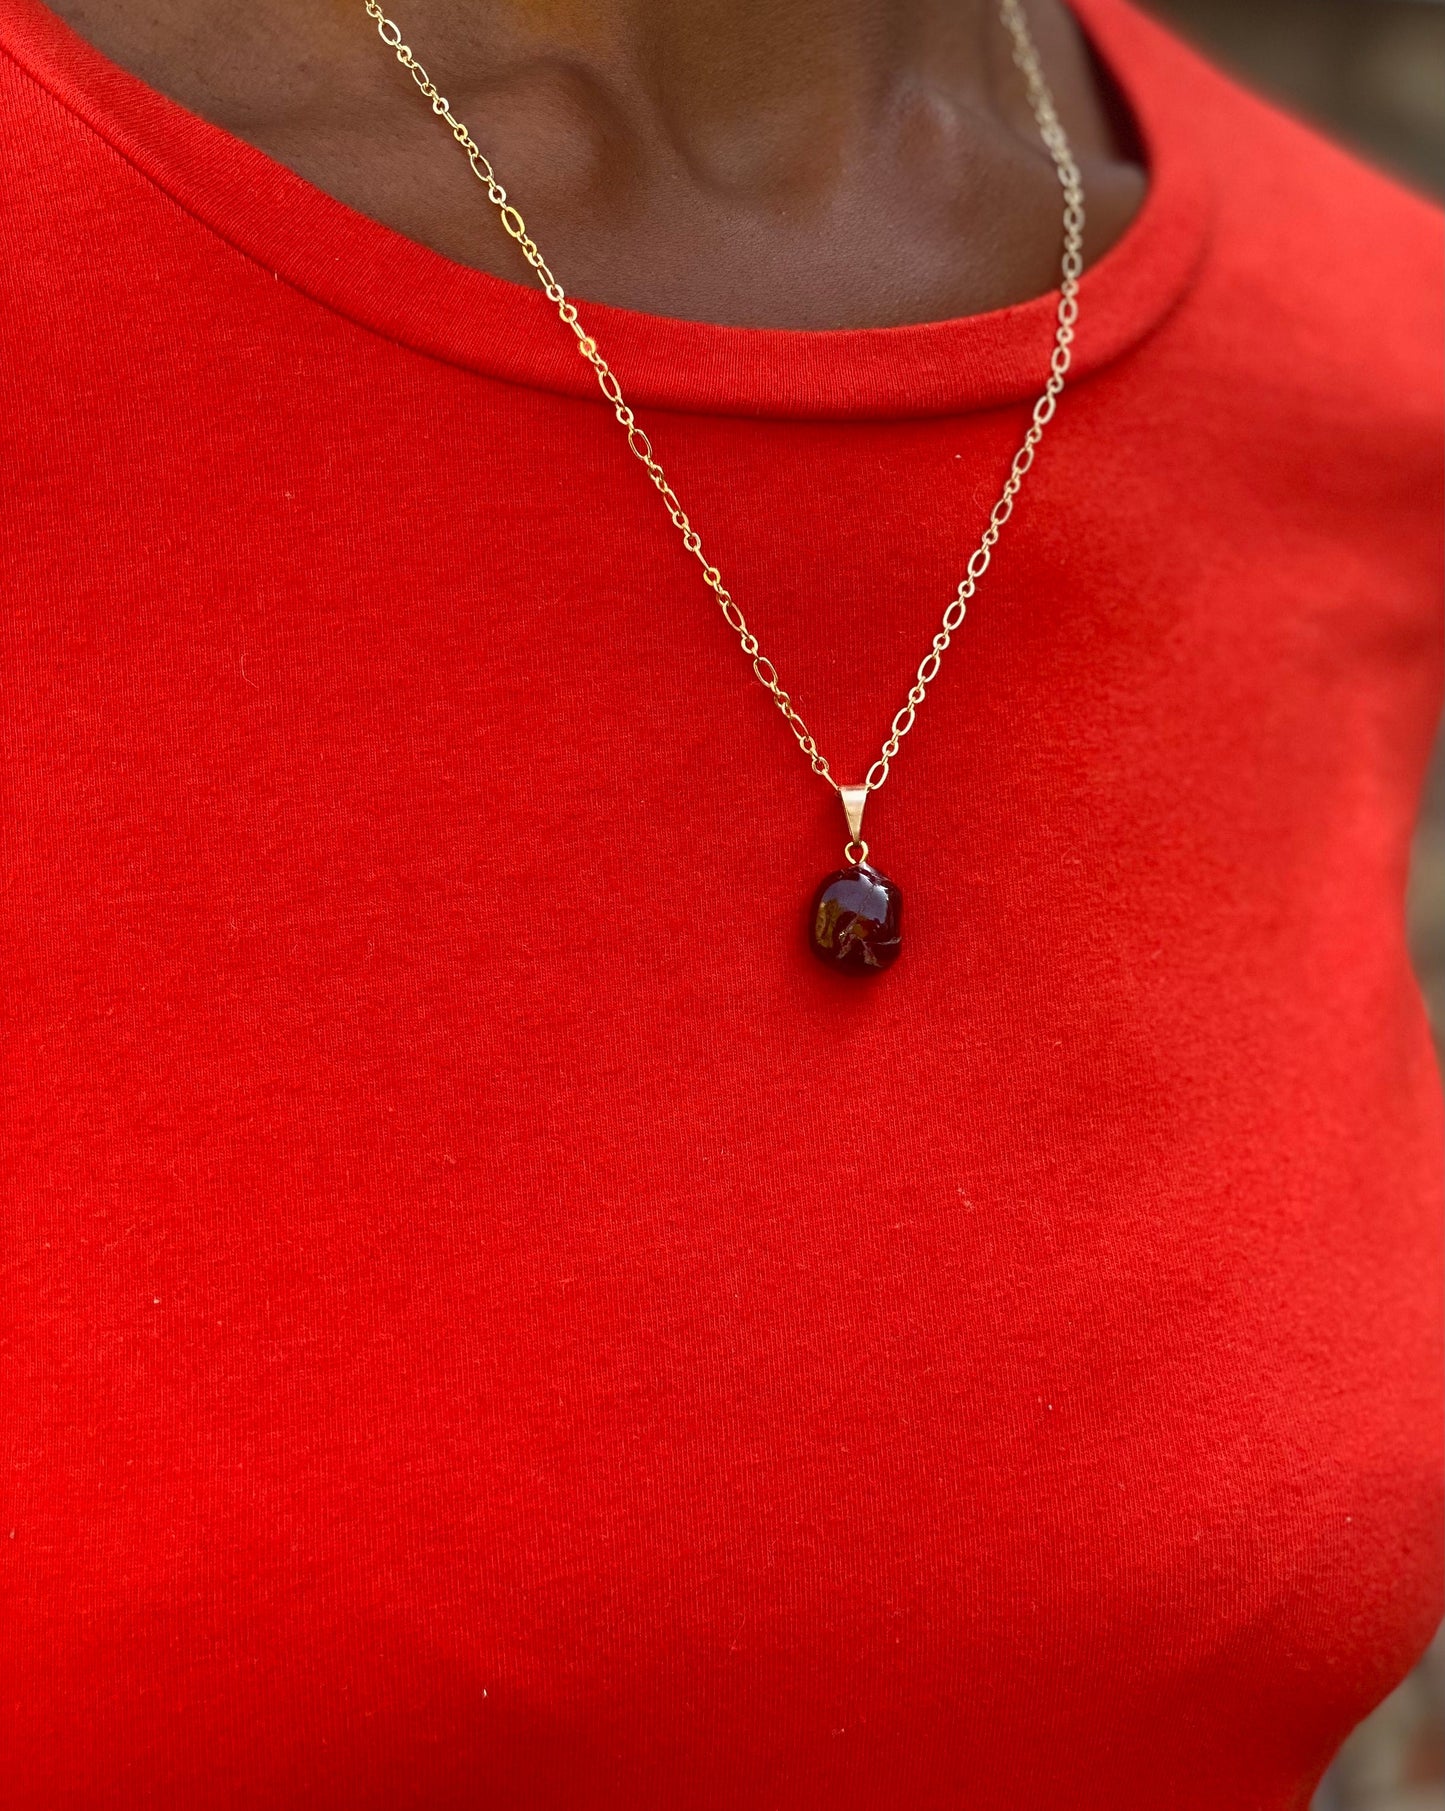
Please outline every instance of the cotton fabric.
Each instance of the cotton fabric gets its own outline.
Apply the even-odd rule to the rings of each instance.
[[[1439,226],[1433,211],[1231,84],[1118,0],[1086,0],[1080,17],[1138,121],[1151,182],[1142,215],[1084,280],[1076,374],[932,696],[866,823],[875,861],[904,889],[904,954],[874,985],[843,982],[809,956],[801,920],[846,831],[739,652],[545,299],[406,243],[119,72],[31,0],[0,0],[0,570],[4,576],[4,1364],[0,1744],[9,1807],[565,1807],[567,1811],[1299,1811],[1341,1737],[1409,1668],[1440,1614],[1440,1105],[1400,923],[1410,826],[1440,695]],[[971,320],[833,334],[738,330],[584,309],[716,558],[843,780],[862,777],[963,570],[1048,366],[1052,298]]]

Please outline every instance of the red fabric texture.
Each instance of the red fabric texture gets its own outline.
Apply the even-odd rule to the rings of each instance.
[[[1081,16],[1140,120],[1152,182],[1143,216],[1084,282],[1079,366],[977,601],[867,827],[877,863],[904,889],[903,957],[873,985],[831,976],[805,950],[802,914],[845,829],[747,667],[543,299],[405,243],[118,72],[30,0],[0,0],[0,568],[4,575],[4,1495],[0,1540],[0,1742],[7,1807],[462,1807],[652,1811],[1298,1811],[1344,1733],[1409,1667],[1440,1611],[1440,1117],[1436,1074],[1400,927],[1409,830],[1440,692],[1438,226],[1432,211],[1237,89],[1116,0],[1088,0]],[[961,574],[1048,361],[1051,301],[967,321],[839,335],[735,330],[588,310],[696,521],[843,778],[862,775]]]

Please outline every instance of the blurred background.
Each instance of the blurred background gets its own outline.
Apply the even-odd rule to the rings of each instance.
[[[1440,0],[1142,0],[1144,4],[1224,65],[1420,189],[1445,196],[1445,4]],[[1316,1799],[1314,1811],[1445,1811],[1445,1637],[1439,1639],[1416,1673],[1350,1738]],[[1437,1052],[1445,1059],[1445,746],[1438,746],[1417,838],[1410,904],[1412,944],[1435,1030]]]

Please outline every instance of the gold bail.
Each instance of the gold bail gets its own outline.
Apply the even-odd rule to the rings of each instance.
[[[854,843],[861,844],[861,831],[863,816],[869,790],[866,786],[840,786],[839,791],[848,824],[851,839]]]

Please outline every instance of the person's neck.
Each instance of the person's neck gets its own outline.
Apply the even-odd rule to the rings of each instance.
[[[577,294],[691,318],[810,327],[895,323],[998,306],[1052,286],[1059,247],[1059,192],[1024,99],[992,0],[683,0],[391,0],[397,26],[498,167],[546,252]],[[486,205],[460,156],[377,36],[360,0],[330,0],[301,12],[286,0],[50,0],[78,30],[123,65],[359,209],[454,257],[521,279],[513,247],[481,218]],[[1143,186],[1120,143],[1082,40],[1057,0],[1026,0],[1042,54],[1088,179],[1094,254],[1123,228]]]
[[[615,113],[636,143],[673,158],[698,186],[761,203],[823,201],[836,186],[845,163],[866,155],[875,136],[896,131],[904,115],[997,114],[1008,55],[991,0],[729,0],[706,7],[693,0],[445,0],[416,9],[404,28],[455,75],[526,70],[592,88],[598,122]]]

